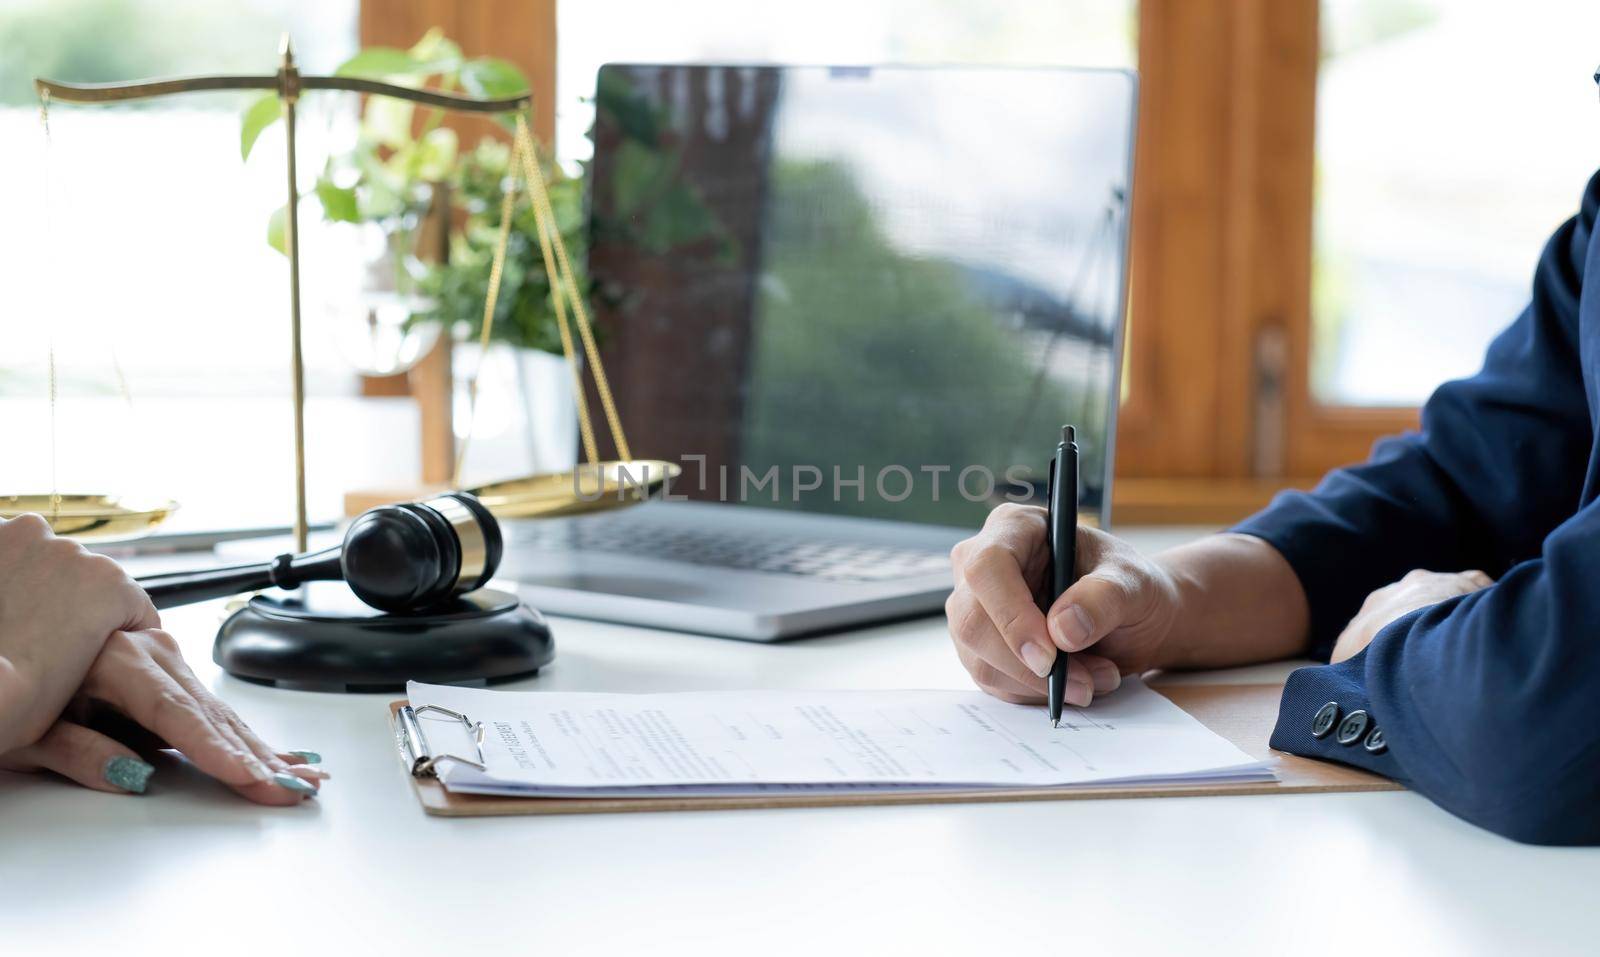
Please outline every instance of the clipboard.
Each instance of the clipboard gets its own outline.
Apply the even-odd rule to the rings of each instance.
[[[431,816],[460,817],[923,804],[1016,802],[1025,801],[1389,791],[1403,790],[1402,786],[1386,778],[1347,766],[1270,750],[1268,743],[1276,719],[1283,685],[1279,684],[1151,686],[1200,722],[1253,757],[1269,762],[1279,780],[1212,783],[1162,783],[1049,788],[917,790],[838,794],[809,792],[687,797],[542,798],[452,794],[439,782],[436,771],[443,763],[456,762],[482,767],[482,727],[464,715],[427,706],[464,726],[480,751],[477,755],[435,754],[405,701],[391,703],[391,722],[401,760],[424,811]]]

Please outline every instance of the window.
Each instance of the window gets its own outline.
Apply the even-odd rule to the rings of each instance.
[[[1342,405],[1415,405],[1441,381],[1477,371],[1486,343],[1526,305],[1533,266],[1549,233],[1576,210],[1579,195],[1600,157],[1600,110],[1592,77],[1600,32],[1600,9],[1583,0],[1547,0],[1515,6],[1435,0],[1322,0],[1321,61],[1317,89],[1312,385],[1318,402]]]
[[[101,82],[202,73],[269,73],[276,69],[279,37],[291,33],[302,70],[329,71],[356,49],[356,0],[308,4],[282,0],[37,0],[6,4],[0,15],[0,135],[0,189],[18,227],[0,234],[0,259],[12,264],[3,299],[6,349],[0,353],[0,402],[14,454],[0,458],[0,490],[45,491],[76,491],[160,494],[184,505],[173,525],[286,524],[292,513],[287,269],[265,240],[268,215],[284,201],[283,133],[270,129],[247,164],[240,161],[239,116],[249,93],[190,94],[105,107],[51,104],[47,146],[32,78]],[[375,483],[416,468],[414,460],[395,463],[376,436],[415,419],[407,403],[356,403],[356,381],[319,306],[353,269],[317,216],[305,215],[303,272],[314,513],[331,518],[351,477]],[[354,132],[355,98],[341,94],[306,97],[300,127],[301,183],[310,181],[334,142]],[[47,358],[53,341],[58,399],[52,452]],[[124,379],[134,395],[131,405],[120,396]],[[224,445],[195,439],[226,436]]]
[[[1141,124],[1133,223],[1131,383],[1119,430],[1116,520],[1228,523],[1265,504],[1279,487],[1310,484],[1330,468],[1364,459],[1376,438],[1416,426],[1417,404],[1441,379],[1475,371],[1485,343],[1526,304],[1531,268],[1549,232],[1574,211],[1600,142],[1593,73],[1600,12],[1571,0],[1516,5],[1418,0],[1303,0],[1250,4],[1221,0],[1140,0]]]

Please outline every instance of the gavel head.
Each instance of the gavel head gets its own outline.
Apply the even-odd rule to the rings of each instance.
[[[425,611],[484,585],[492,578],[501,560],[503,545],[498,521],[473,495],[457,492],[419,502],[375,507],[356,518],[346,531],[340,560],[344,579],[358,598],[374,608],[393,613]]]

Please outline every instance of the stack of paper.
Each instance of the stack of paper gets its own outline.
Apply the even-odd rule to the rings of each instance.
[[[1090,709],[1068,709],[1059,728],[1051,728],[1042,708],[1008,704],[975,691],[768,691],[641,694],[506,692],[412,683],[407,687],[412,706],[439,705],[483,722],[485,771],[450,763],[440,767],[444,784],[451,792],[538,797],[574,797],[727,795],[823,789],[840,792],[908,789],[1038,788],[1108,784],[1272,780],[1274,772],[1135,679],[1113,694],[1097,698]],[[473,753],[460,724],[422,716],[425,732],[435,752]]]

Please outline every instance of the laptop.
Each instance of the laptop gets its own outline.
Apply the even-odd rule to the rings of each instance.
[[[519,582],[522,596],[546,612],[765,642],[939,610],[952,585],[948,552],[1003,501],[1042,502],[1048,466],[1062,423],[1075,424],[1082,453],[1082,520],[1107,526],[1119,381],[1136,82],[1131,72],[1058,68],[878,67],[610,64],[599,70],[590,172],[588,263],[602,351],[634,458],[677,461],[684,471],[657,502],[588,516],[508,523],[503,576]]]

